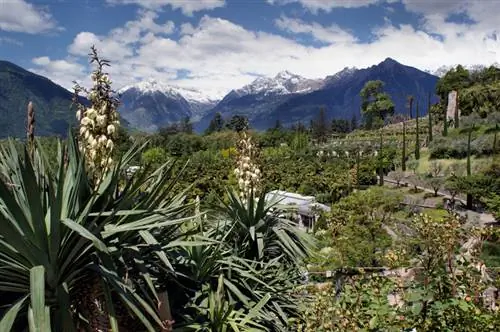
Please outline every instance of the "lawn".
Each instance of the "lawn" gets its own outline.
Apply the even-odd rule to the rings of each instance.
[[[463,166],[464,170],[466,166],[466,158],[462,159],[429,159],[430,154],[429,149],[425,148],[421,150],[421,156],[419,160],[419,165],[416,173],[426,173],[429,169],[429,165],[432,160],[440,161],[444,172],[452,163],[459,163]],[[483,157],[477,158],[473,155],[471,158],[471,166],[472,170],[482,167],[491,163],[492,159],[491,157]]]

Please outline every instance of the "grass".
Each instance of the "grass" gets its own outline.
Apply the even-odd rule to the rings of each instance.
[[[446,217],[447,215],[448,217],[448,212],[446,211],[447,210],[435,208],[437,209],[424,208],[422,211],[423,214],[425,214],[434,219],[441,219]]]
[[[488,267],[500,267],[500,243],[485,241],[483,244],[483,249],[481,254],[481,258],[485,263]]]
[[[446,170],[451,164],[458,163],[462,165],[465,170],[467,160],[466,158],[462,159],[429,159],[430,152],[427,148],[421,149],[421,156],[419,160],[419,164],[417,169],[417,173],[424,173],[428,172],[430,163],[432,161],[436,161],[440,162],[442,166],[443,172],[446,172]],[[483,167],[491,163],[493,157],[482,157],[476,158],[475,156],[471,156],[471,162],[472,170]]]

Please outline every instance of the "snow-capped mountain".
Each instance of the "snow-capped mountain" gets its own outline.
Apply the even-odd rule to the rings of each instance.
[[[424,70],[427,72],[433,75],[440,77],[442,77],[450,70],[457,67],[458,63],[454,65],[444,65],[434,70]],[[464,68],[471,72],[479,71],[490,66],[480,65],[476,65],[462,65]],[[496,67],[500,67],[500,64],[496,63],[493,63],[492,66]]]
[[[278,120],[284,125],[289,125],[299,122],[306,123],[314,118],[318,113],[320,108],[325,108],[329,118],[340,118],[350,120],[354,114],[360,119],[361,100],[359,94],[365,83],[370,80],[381,80],[385,82],[385,89],[393,98],[397,110],[401,111],[405,109],[406,100],[404,96],[411,94],[418,96],[425,96],[434,90],[438,78],[415,68],[403,65],[390,57],[378,64],[364,69],[351,68],[347,67],[335,74],[322,79],[314,80],[307,79],[287,72],[282,72],[272,78],[259,78],[250,84],[240,89],[233,90],[227,95],[194,126],[199,131],[204,130],[216,113],[220,113],[224,118],[229,118],[234,115],[242,115],[248,118],[252,127],[258,129],[265,129],[271,127]]]
[[[298,75],[291,73],[288,71],[283,71],[278,73],[275,77],[260,77],[253,81],[252,83],[234,91],[238,96],[264,94],[265,95],[282,95],[296,93],[307,93],[321,88],[324,80],[318,79],[308,79]]]
[[[197,89],[178,86],[168,84],[154,79],[150,79],[145,81],[134,84],[128,85],[118,90],[118,93],[123,93],[128,90],[135,89],[144,94],[158,92],[162,93],[173,98],[178,98],[183,97],[187,102],[205,103],[209,104],[211,103],[215,103],[220,100],[222,96],[214,98],[203,92]]]
[[[333,75],[329,76],[326,77],[325,82],[327,82],[327,84],[331,84],[336,82],[340,80],[348,77],[354,74],[358,69],[355,67],[344,67],[342,70]]]
[[[133,127],[146,131],[154,131],[169,124],[180,121],[186,117],[189,117],[194,122],[198,121],[205,113],[216,105],[219,100],[210,95],[206,94],[199,90],[193,88],[189,88],[171,85],[154,79],[150,79],[142,82],[126,86],[118,90],[120,96],[121,104],[119,111],[125,119],[129,121]]]

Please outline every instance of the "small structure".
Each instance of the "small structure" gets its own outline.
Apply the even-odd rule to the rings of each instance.
[[[454,90],[448,93],[448,99],[446,117],[449,120],[454,120],[455,118],[455,113],[458,112],[458,116],[460,117],[460,110],[458,104],[458,92]]]
[[[272,202],[276,202],[275,208],[287,215],[292,220],[297,222],[299,226],[307,229],[308,230],[312,230],[316,221],[318,220],[321,212],[329,212],[331,208],[326,205],[316,202],[315,196],[305,196],[298,194],[279,190],[275,190],[266,194],[265,201]]]

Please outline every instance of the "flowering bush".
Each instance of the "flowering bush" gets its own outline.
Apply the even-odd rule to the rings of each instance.
[[[411,264],[412,268],[387,270],[383,272],[368,273],[363,269],[337,274],[337,285],[327,284],[322,287],[308,287],[307,292],[314,297],[306,311],[306,323],[298,327],[299,331],[407,331],[415,327],[418,331],[498,331],[500,324],[500,313],[490,287],[499,285],[487,275],[483,264],[478,260],[479,254],[478,245],[484,236],[496,231],[492,229],[481,229],[463,230],[458,219],[452,216],[439,220],[418,214],[410,225],[412,231],[401,238],[398,245],[386,252],[387,264],[400,267],[402,262]]]

